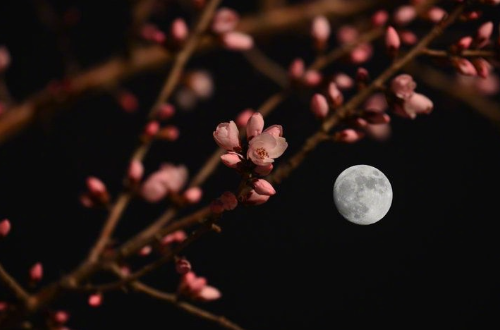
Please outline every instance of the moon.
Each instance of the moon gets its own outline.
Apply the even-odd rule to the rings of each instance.
[[[344,218],[353,223],[361,225],[367,225],[375,223],[382,219],[386,215],[390,208],[392,203],[393,195],[392,187],[387,177],[379,170],[373,166],[365,165],[355,165],[344,170],[337,178],[334,184],[333,193],[334,202],[339,212]]]

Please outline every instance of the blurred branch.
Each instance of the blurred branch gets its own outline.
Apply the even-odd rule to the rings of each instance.
[[[272,10],[277,8],[282,7],[286,5],[286,0],[260,0],[259,4],[261,12],[262,11],[267,11]]]
[[[493,123],[496,127],[500,129],[500,104],[481,95],[470,88],[465,87],[457,82],[453,79],[445,74],[428,66],[419,64],[415,62],[405,68],[408,73],[416,77],[425,84],[434,89],[442,92],[466,104],[472,109]]]
[[[0,263],[0,282],[3,282],[8,289],[14,294],[16,298],[20,300],[23,304],[27,303],[30,297],[29,295],[21,286],[4,268]]]
[[[251,63],[253,67],[274,82],[279,86],[283,88],[287,87],[289,81],[287,71],[278,64],[265,55],[263,52],[254,46],[253,48],[243,53],[246,59]]]
[[[39,112],[51,111],[67,107],[78,98],[91,93],[109,90],[124,80],[145,71],[149,71],[163,66],[173,59],[173,55],[160,46],[150,46],[142,48],[134,48],[127,57],[115,57],[104,63],[72,77],[68,77],[69,89],[60,91],[56,94],[48,87],[40,91],[20,104],[12,108],[0,118],[0,144],[18,133],[37,118]],[[242,18],[237,30],[256,36],[276,34],[292,30],[309,23],[314,16],[320,14],[330,17],[349,17],[375,6],[375,2],[368,0],[358,0],[340,3],[336,1],[323,0],[307,4],[302,4],[273,10],[256,15]],[[207,36],[199,44],[196,51],[205,51],[217,46],[216,40]]]
[[[443,50],[427,49],[427,48],[422,50],[422,54],[433,57],[448,57],[457,56],[470,58],[471,57],[484,57],[488,58],[495,57],[497,56],[495,51],[485,50],[464,50],[457,54],[453,54],[447,51]]]

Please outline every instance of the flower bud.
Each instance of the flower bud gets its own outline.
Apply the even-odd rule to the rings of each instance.
[[[322,119],[326,117],[328,113],[329,109],[329,106],[327,101],[325,97],[321,94],[316,93],[318,94],[314,94],[311,100],[311,110],[313,114],[317,117]]]
[[[5,219],[0,222],[0,237],[6,237],[9,233],[11,229],[11,224],[9,220],[7,219]]]
[[[276,192],[272,185],[267,181],[263,179],[257,179],[252,182],[253,187],[258,194],[263,195],[271,196],[275,194],[276,194]]]

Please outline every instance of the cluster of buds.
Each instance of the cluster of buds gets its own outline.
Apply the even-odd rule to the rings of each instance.
[[[211,25],[211,32],[216,35],[222,46],[230,50],[241,51],[250,50],[253,46],[253,39],[250,35],[240,32],[235,31],[240,19],[238,13],[229,8],[224,7],[217,10],[213,18]]]
[[[182,275],[181,280],[179,284],[177,292],[179,296],[187,298],[193,300],[206,302],[215,300],[219,299],[221,295],[220,291],[216,288],[207,284],[207,280],[203,277],[197,276],[194,272],[190,270],[190,265],[188,266],[189,270]],[[182,267],[183,272],[187,267]]]
[[[110,201],[110,197],[106,185],[98,178],[93,176],[89,176],[86,181],[87,191],[80,196],[80,202],[86,207],[91,207],[107,205]]]
[[[155,203],[165,198],[172,193],[178,193],[184,186],[188,177],[188,169],[183,165],[176,166],[170,163],[166,163],[161,165],[159,169],[148,176],[148,177],[142,185],[140,191],[141,196],[147,201],[151,203]]]
[[[273,125],[264,130],[264,121],[263,116],[259,113],[254,113],[247,122],[245,127],[247,143],[243,144],[240,138],[239,130],[234,121],[227,122],[219,124],[213,134],[215,141],[219,146],[227,151],[221,158],[222,162],[227,166],[236,170],[245,178],[244,184],[238,193],[238,198],[240,202],[249,205],[254,205],[261,204],[267,201],[271,195],[276,193],[274,189],[270,183],[260,177],[266,176],[272,171],[274,160],[282,155],[288,146],[287,142],[283,137],[283,128],[279,125]]]
[[[416,84],[412,77],[407,74],[400,74],[393,79],[386,95],[390,105],[395,114],[405,118],[415,119],[420,114],[429,114],[433,108],[433,104],[431,100],[424,95],[415,92]]]

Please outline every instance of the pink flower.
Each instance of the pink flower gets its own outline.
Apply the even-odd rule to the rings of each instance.
[[[221,296],[221,292],[216,288],[212,286],[207,285],[200,290],[197,296],[197,299],[205,302],[219,299]]]
[[[39,262],[38,262],[31,267],[30,272],[30,279],[33,281],[37,282],[41,280],[43,276],[43,267],[41,263]]]
[[[214,33],[220,34],[229,32],[235,29],[239,21],[239,17],[238,13],[231,9],[227,8],[219,8],[215,14],[213,19],[211,28]]]
[[[175,265],[177,273],[183,275],[191,271],[191,267],[192,268],[190,263],[186,258],[182,257],[176,261],[176,265]]]
[[[7,219],[5,219],[0,222],[0,237],[6,237],[10,231],[11,229],[11,225],[9,220]]]
[[[354,85],[354,81],[351,77],[344,73],[337,73],[333,78],[333,80],[336,84],[338,88],[342,90],[346,90],[352,88]]]
[[[150,254],[151,254],[152,250],[152,247],[149,245],[147,245],[145,246],[140,249],[138,254],[141,256],[146,256]]]
[[[303,78],[303,82],[306,86],[310,87],[314,87],[321,83],[322,79],[322,77],[321,73],[316,70],[308,70],[304,73]]]
[[[386,47],[391,54],[394,54],[400,47],[401,43],[400,38],[396,30],[391,26],[389,26],[386,31],[385,39],[385,43]]]
[[[368,123],[373,125],[380,124],[386,124],[390,122],[390,117],[386,114],[382,112],[370,111],[364,111],[363,114],[362,118],[366,120],[367,122]]]
[[[133,112],[137,110],[139,106],[139,102],[137,98],[133,93],[126,91],[121,91],[117,96],[118,102],[124,111],[129,113]]]
[[[213,81],[212,76],[209,71],[203,70],[193,70],[187,74],[185,79],[186,85],[194,94],[197,97],[201,99],[208,99],[213,93],[214,89],[214,85]]]
[[[370,59],[373,53],[373,48],[371,44],[367,43],[363,43],[356,47],[350,54],[350,60],[355,64],[360,64],[365,62]]]
[[[144,132],[145,137],[149,138],[153,138],[158,132],[160,128],[160,125],[158,121],[154,120],[150,121],[145,125]]]
[[[331,82],[328,87],[328,95],[330,98],[332,102],[333,107],[337,108],[338,107],[342,105],[343,101],[343,95],[342,93],[337,86],[336,82]]]
[[[318,16],[313,19],[311,30],[311,34],[315,42],[315,44],[318,49],[322,49],[325,47],[331,31],[329,22],[327,18],[323,16]]]
[[[203,193],[202,189],[198,187],[191,187],[185,191],[183,195],[187,202],[191,204],[193,204],[197,203],[201,200]]]
[[[227,49],[237,51],[250,50],[253,46],[253,39],[250,35],[239,32],[230,32],[222,35],[221,39],[222,43]]]
[[[483,24],[478,28],[476,36],[476,41],[478,45],[479,48],[481,48],[488,44],[493,31],[493,23],[490,21]]]
[[[290,78],[296,80],[300,80],[304,74],[305,72],[305,65],[303,60],[299,58],[298,58],[294,60],[293,60],[289,67],[288,71],[289,73]]]
[[[103,294],[97,293],[89,296],[88,300],[88,304],[92,307],[97,307],[101,305],[102,303],[102,295]]]
[[[0,301],[0,312],[5,311],[7,310],[8,306],[8,304],[6,302],[2,301]]]
[[[382,93],[375,93],[367,99],[364,105],[364,107],[367,111],[376,112],[384,112],[387,108],[388,106],[385,95]]]
[[[431,22],[436,23],[440,22],[447,14],[447,12],[443,9],[439,7],[433,7],[428,11],[427,16],[428,18]]]
[[[167,246],[165,245],[170,245],[174,243],[179,243],[183,242],[186,238],[187,237],[185,232],[181,230],[178,230],[174,232],[166,235],[163,238],[161,242],[162,245]]]
[[[283,129],[281,125],[273,125],[264,130],[265,133],[269,133],[270,134],[276,138],[284,136],[283,135]]]
[[[387,21],[389,17],[389,15],[387,11],[385,10],[379,10],[373,14],[371,18],[372,24],[375,26],[384,26]]]
[[[221,202],[224,209],[227,210],[232,210],[236,208],[238,203],[238,201],[236,197],[232,192],[228,191],[226,191],[219,198]]]
[[[471,45],[473,41],[473,38],[470,36],[467,36],[463,37],[458,41],[456,45],[461,50],[468,49]]]
[[[406,5],[400,7],[396,9],[393,15],[394,22],[398,25],[402,26],[408,24],[415,19],[417,14],[415,9],[416,8],[410,5]]]
[[[128,171],[128,177],[132,182],[137,183],[141,180],[144,172],[144,168],[142,163],[140,161],[136,160],[132,160],[129,166]]]
[[[413,45],[417,43],[418,42],[418,38],[416,34],[411,31],[407,30],[404,30],[399,32],[399,36],[401,40],[402,43],[408,45]]]
[[[429,114],[433,108],[433,104],[431,100],[424,95],[418,93],[414,93],[411,97],[404,101],[403,105],[396,105],[394,108],[394,112],[398,115],[405,118],[415,119],[419,114]]]
[[[314,94],[311,100],[311,110],[313,114],[317,117],[322,119],[326,117],[328,113],[329,109],[329,107],[328,103],[326,99],[322,94],[318,93]]]
[[[188,176],[188,172],[186,167],[182,165],[180,166],[174,166],[171,164],[163,164],[159,170],[151,174],[146,180],[142,186],[141,190],[141,194],[144,199],[152,203],[157,202],[165,197],[170,192],[176,193],[182,188],[186,181]]]
[[[193,271],[189,271],[183,275],[179,284],[178,293],[187,297],[193,300],[205,301],[210,301],[218,299],[221,297],[220,291],[214,287],[207,285],[207,282],[205,278],[196,276]]]
[[[229,151],[241,151],[241,147],[239,137],[239,132],[238,128],[234,122],[235,121],[230,121],[229,123],[225,122],[218,125],[216,129],[213,133],[214,138],[216,142],[220,147]]]
[[[351,25],[343,25],[337,30],[337,34],[336,35],[337,39],[340,44],[348,44],[353,42],[358,38],[359,34],[358,30],[353,26]]]
[[[179,18],[176,18],[172,23],[170,31],[171,35],[173,39],[179,42],[180,42],[184,41],[187,37],[189,33],[189,31],[188,27],[186,23],[183,19]]]
[[[343,130],[335,133],[334,137],[335,141],[339,142],[348,143],[353,143],[358,141],[364,137],[364,133],[358,130],[352,129],[345,129]]]
[[[397,97],[402,99],[406,99],[412,96],[416,87],[416,84],[411,76],[407,74],[401,74],[394,78],[391,83],[391,89]]]
[[[256,165],[265,165],[274,162],[274,159],[282,155],[286,149],[288,145],[285,139],[281,137],[276,137],[266,132],[265,132],[250,140],[249,144],[249,148],[247,153],[247,157]]]
[[[263,195],[271,196],[275,194],[276,194],[276,192],[272,185],[267,181],[263,179],[255,179],[252,183],[253,186],[255,190],[258,194]]]
[[[230,168],[237,168],[238,165],[242,160],[241,156],[237,153],[233,152],[229,152],[221,156],[221,161],[222,161],[224,165],[228,166]]]
[[[175,113],[175,107],[172,105],[168,103],[161,104],[157,111],[157,115],[160,120],[166,120],[172,118]]]
[[[477,71],[473,64],[467,59],[463,58],[459,58],[452,62],[458,72],[464,75],[471,76],[475,76],[477,75]]]
[[[479,76],[483,78],[486,78],[489,74],[492,68],[489,62],[482,58],[476,58],[472,60],[472,62]]]
[[[258,136],[262,132],[264,125],[264,121],[263,117],[261,113],[256,112],[252,115],[248,121],[246,126],[246,130],[247,138],[249,141],[256,136]]]
[[[259,205],[265,203],[271,197],[268,195],[263,195],[259,194],[254,190],[252,190],[246,194],[242,199],[243,200],[241,201],[247,205]]]
[[[54,321],[59,324],[63,324],[67,322],[69,319],[69,314],[65,311],[60,310],[60,311],[55,312],[53,316]]]

